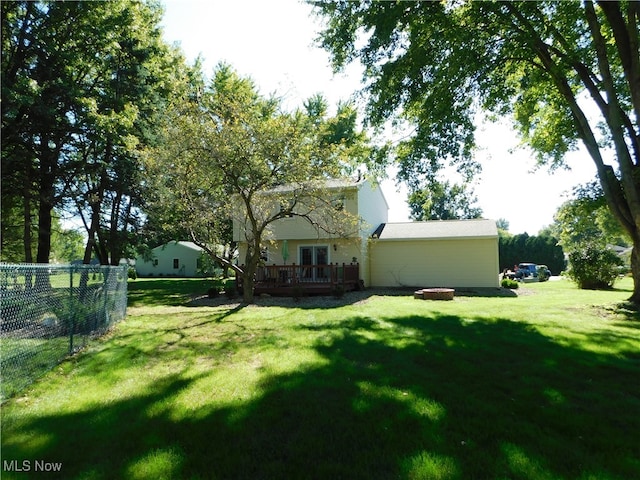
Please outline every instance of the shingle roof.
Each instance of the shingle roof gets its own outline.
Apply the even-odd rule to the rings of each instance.
[[[190,249],[199,251],[203,251],[203,248],[202,248],[198,246],[194,243],[190,241],[171,241],[164,244],[154,248],[157,249],[163,249],[168,245],[173,243],[174,244],[180,245]]]
[[[443,221],[437,220],[418,222],[389,223],[381,225],[374,234],[381,240],[415,240],[428,239],[432,240],[451,239],[490,238],[497,238],[498,234],[495,220],[479,219],[473,219],[471,220],[449,220]]]
[[[194,250],[203,251],[204,249],[193,242],[189,241],[178,241],[177,243],[186,247],[190,248]]]
[[[330,179],[311,181],[313,182],[305,182],[298,184],[291,184],[281,185],[266,192],[286,192],[301,188],[312,188],[314,184],[322,188],[330,189],[355,188],[365,183],[365,179],[351,180],[353,179],[344,178],[340,179],[330,178]]]

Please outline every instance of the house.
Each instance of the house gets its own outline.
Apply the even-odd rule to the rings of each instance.
[[[300,217],[283,218],[275,222],[263,252],[264,268],[256,275],[256,293],[266,292],[275,293],[300,281],[305,285],[326,285],[325,291],[330,291],[331,286],[355,275],[356,281],[349,285],[357,289],[360,285],[377,287],[499,287],[498,236],[496,224],[492,219],[388,223],[388,205],[381,188],[365,179],[357,182],[335,181],[327,185],[328,195],[341,200],[344,209],[360,218],[360,226],[349,235],[338,238],[319,230]],[[243,239],[243,225],[234,218],[234,240],[238,242],[240,259],[244,258],[248,246]]]
[[[135,264],[136,272],[139,277],[197,277],[204,276],[198,273],[200,258],[204,250],[193,242],[185,241],[172,241],[151,249],[151,255],[137,256]]]
[[[275,283],[270,279],[274,278],[283,286],[303,282],[308,289],[313,284],[330,286],[332,275],[344,275],[344,269],[338,273],[337,268],[329,268],[328,265],[348,266],[358,264],[359,273],[354,282],[359,284],[358,280],[368,276],[366,257],[368,253],[368,238],[379,224],[387,221],[388,205],[382,191],[367,180],[354,181],[331,180],[324,187],[330,197],[326,203],[338,207],[360,219],[358,226],[354,226],[353,230],[349,235],[336,236],[317,228],[305,219],[296,215],[276,221],[272,225],[262,253],[265,266],[279,266],[271,271],[261,271],[258,275],[265,275],[265,278],[258,277],[256,282]],[[239,259],[245,258],[248,244],[244,240],[244,226],[239,218],[234,218],[233,227],[233,239],[238,243]],[[273,194],[280,198],[286,190],[285,186]],[[260,292],[260,284],[255,291]],[[280,208],[276,205],[272,208]]]

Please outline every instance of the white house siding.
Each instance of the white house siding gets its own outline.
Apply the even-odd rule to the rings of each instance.
[[[169,276],[186,277],[196,277],[201,276],[197,271],[197,262],[203,250],[192,242],[177,242],[173,241],[152,249],[152,260],[148,262],[141,257],[136,258],[136,271],[138,276],[143,277],[165,277]],[[174,260],[177,260],[177,268],[175,268]]]
[[[363,225],[362,236],[366,238],[382,223],[386,222],[388,217],[388,205],[383,193],[378,186],[373,186],[367,179],[356,183],[350,183],[342,181],[338,181],[327,187],[327,195],[334,196],[336,200],[343,199],[346,211],[360,217]],[[331,238],[331,235],[316,228],[303,218],[297,217],[279,219],[270,226],[269,238],[280,240],[316,239]],[[233,237],[236,242],[244,242],[244,226],[241,218],[237,217],[233,219]],[[274,204],[274,212],[279,206]],[[359,235],[354,232],[354,236]]]
[[[267,264],[281,264],[285,263],[282,257],[282,242],[287,239],[289,254],[286,264],[300,264],[299,251],[301,246],[325,245],[329,247],[329,262],[339,264],[356,262],[360,264],[360,275],[367,285],[369,281],[367,240],[380,224],[388,221],[388,204],[381,189],[367,180],[356,182],[335,181],[328,184],[327,194],[344,200],[344,206],[347,211],[360,217],[362,229],[351,238],[336,238],[314,227],[306,220],[300,217],[284,218],[273,223],[265,240],[268,244],[266,250]],[[244,263],[247,246],[245,241],[242,222],[235,218],[233,224],[234,240],[238,241],[239,255],[239,264]]]
[[[373,186],[369,181],[363,181],[358,190],[358,210],[356,210],[359,214],[364,223],[363,228],[364,238],[369,237],[380,224],[388,222],[388,210],[389,208],[383,193],[379,186]]]
[[[377,241],[371,241],[371,286],[449,287],[499,287],[498,276],[499,271],[497,241],[492,239],[470,239],[456,240],[443,240]]]
[[[360,276],[366,286],[371,285],[371,274],[370,267],[371,263],[370,254],[367,240],[380,225],[388,221],[388,204],[382,191],[378,185],[373,185],[368,181],[363,181],[358,190],[358,209],[362,224],[361,236],[364,239],[361,244],[361,250],[358,256],[360,267]]]

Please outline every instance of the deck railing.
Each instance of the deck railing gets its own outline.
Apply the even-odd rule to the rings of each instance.
[[[255,286],[257,291],[275,291],[279,289],[284,289],[299,287],[311,289],[324,287],[329,291],[338,286],[342,286],[345,290],[358,288],[359,282],[359,264],[346,264],[309,265],[267,265],[259,267],[255,276]]]

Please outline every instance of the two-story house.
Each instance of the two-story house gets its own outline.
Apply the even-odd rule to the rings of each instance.
[[[346,235],[336,236],[314,226],[305,219],[294,215],[274,222],[262,252],[263,266],[256,276],[256,294],[263,291],[273,293],[295,286],[325,286],[324,292],[347,279],[349,288],[356,288],[362,285],[376,287],[499,287],[498,236],[495,220],[466,220],[388,223],[388,203],[380,187],[367,180],[355,181],[332,181],[327,186],[327,194],[344,209],[360,219],[359,226]],[[238,243],[240,260],[244,257],[248,245],[244,239],[242,222],[234,219],[234,240]]]

